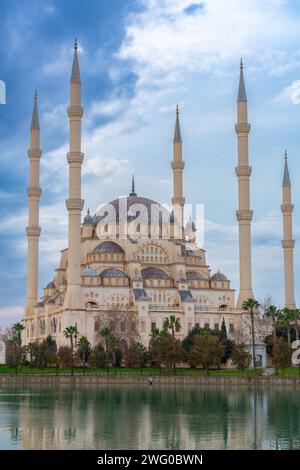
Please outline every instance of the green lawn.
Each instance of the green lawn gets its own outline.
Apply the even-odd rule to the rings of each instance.
[[[164,368],[162,369],[149,367],[141,368],[130,368],[122,367],[120,368],[109,368],[109,374],[144,375],[150,376],[153,375],[173,375],[173,370]],[[218,370],[209,370],[209,376],[225,377],[228,376],[252,376],[256,373],[251,369],[239,370],[235,369],[227,370],[222,369]],[[56,374],[57,372],[56,368],[50,367],[42,369],[28,366],[21,366],[20,372],[22,375],[35,374]],[[181,376],[205,376],[205,372],[203,369],[177,368],[176,371],[176,375]],[[106,374],[107,372],[106,368],[88,368],[74,367],[74,374]],[[0,365],[0,374],[15,374],[15,368],[7,365]],[[70,370],[66,369],[60,368],[58,372],[60,374],[70,374]],[[261,369],[256,370],[257,375],[261,375]]]

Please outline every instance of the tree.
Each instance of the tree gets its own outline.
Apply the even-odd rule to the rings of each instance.
[[[106,357],[106,365],[107,373],[109,373],[109,358],[118,342],[117,338],[113,335],[109,327],[105,326],[101,328],[100,332],[100,336],[104,338],[105,349]]]
[[[151,333],[150,338],[149,351],[152,363],[154,363],[156,366],[161,367],[161,363],[158,362],[160,344],[163,339],[169,336],[168,332],[164,329],[160,330],[158,328],[154,328]]]
[[[77,347],[77,352],[79,357],[82,361],[83,367],[86,367],[86,364],[88,360],[89,356],[91,352],[91,345],[87,338],[88,337],[83,336],[79,339]]]
[[[73,373],[73,351],[71,347],[67,346],[61,346],[58,351],[57,355],[58,357],[59,365],[64,368],[70,368],[71,370],[72,375]]]
[[[168,334],[167,336],[162,336],[156,348],[154,353],[155,361],[161,368],[162,363],[167,367],[173,367],[174,373],[176,375],[176,364],[182,360],[182,350],[180,341],[172,336],[173,335]]]
[[[15,371],[17,375],[19,368],[19,367],[21,360],[22,338],[22,332],[25,328],[23,324],[19,322],[15,323],[12,327],[10,342],[13,345],[14,353],[13,361],[15,366]]]
[[[280,311],[279,318],[279,324],[287,329],[287,339],[289,347],[291,346],[291,326],[293,322],[294,318],[294,314],[292,309],[285,307],[284,309]]]
[[[68,339],[70,339],[70,344],[72,352],[74,351],[74,340],[75,338],[75,343],[79,333],[77,327],[78,326],[71,326],[73,325],[66,327],[63,333],[64,336]]]
[[[125,361],[127,367],[139,367],[141,368],[146,365],[148,354],[147,350],[142,343],[138,342],[130,345],[126,354]]]
[[[209,331],[204,331],[199,335],[195,335],[193,339],[193,345],[189,352],[190,361],[191,361],[197,366],[202,365],[205,370],[207,375],[209,370],[210,366],[214,364],[219,364],[221,358],[224,352],[224,348],[221,343],[220,339],[216,336],[209,333]]]
[[[178,316],[176,319],[175,315],[172,315],[164,319],[163,327],[165,331],[171,330],[172,337],[174,341],[173,342],[174,351],[173,354],[174,360],[173,364],[174,374],[176,373],[176,364],[178,355],[177,348],[177,344],[175,340],[175,332],[179,332],[181,328],[180,319]]]
[[[260,306],[259,302],[253,298],[249,298],[242,303],[242,309],[249,312],[251,320],[251,328],[252,348],[252,354],[253,368],[256,369],[255,347],[255,339],[254,318],[254,313]]]
[[[234,346],[232,353],[232,361],[238,368],[239,369],[243,369],[249,366],[250,355],[249,354],[247,346],[243,343],[239,343]]]
[[[66,327],[63,333],[63,334],[65,337],[70,339],[70,343],[72,355],[72,360],[71,373],[73,376],[74,370],[74,340],[75,338],[75,343],[76,345],[77,338],[79,333],[77,327],[78,326],[71,326],[73,325]]]
[[[265,314],[267,317],[272,319],[273,331],[273,336],[275,342],[276,336],[276,322],[280,312],[275,305],[270,305],[266,308],[265,313]]]
[[[106,366],[106,360],[107,356],[102,345],[99,344],[92,349],[88,359],[88,363],[90,367],[92,367],[101,368]]]
[[[181,328],[180,319],[178,316],[176,319],[175,315],[172,315],[164,319],[163,327],[166,331],[171,330],[172,336],[174,339],[175,337],[175,333],[176,331],[180,331]]]
[[[280,337],[275,340],[273,348],[273,363],[275,367],[276,373],[277,374],[278,373],[278,369],[281,368],[289,367],[291,362],[291,350],[287,342],[281,337]]]
[[[29,355],[30,364],[33,365],[35,365],[36,364],[38,351],[39,345],[38,341],[32,341],[34,342],[29,342],[27,346],[26,347],[26,351]]]
[[[296,336],[296,340],[299,340],[299,327],[300,313],[300,309],[295,308],[295,309],[292,310],[292,323],[294,327]]]

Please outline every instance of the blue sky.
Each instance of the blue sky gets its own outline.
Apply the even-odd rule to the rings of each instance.
[[[253,276],[254,292],[258,299],[270,294],[279,305],[283,302],[283,260],[281,247],[282,227],[280,208],[284,148],[288,149],[295,210],[294,219],[296,294],[299,300],[299,262],[300,208],[297,196],[300,185],[299,138],[300,106],[297,102],[300,77],[300,2],[279,0],[202,0],[88,0],[83,7],[82,1],[0,0],[0,77],[7,85],[7,104],[0,106],[0,237],[1,241],[0,302],[0,324],[8,324],[21,315],[26,293],[26,245],[28,162],[27,151],[34,88],[38,88],[42,144],[41,183],[43,192],[41,201],[40,288],[52,279],[60,251],[67,245],[67,217],[66,213],[68,122],[66,111],[74,38],[78,37],[85,112],[83,124],[83,149],[85,156],[83,175],[83,197],[93,213],[100,204],[129,192],[131,174],[135,173],[137,192],[166,204],[170,201],[172,189],[170,165],[176,102],[180,107],[185,162],[185,195],[188,203],[205,205],[205,246],[208,262],[214,271],[220,268],[232,281],[232,286],[238,289],[238,249],[235,211],[237,207],[236,156],[236,138],[234,130],[240,56],[244,59],[251,128],[250,139],[250,158],[253,169],[251,181],[251,206],[254,211],[253,230]]]

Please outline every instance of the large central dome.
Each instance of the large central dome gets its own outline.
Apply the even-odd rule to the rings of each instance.
[[[149,198],[137,196],[138,195],[132,193],[128,196],[117,198],[101,207],[93,216],[93,223],[95,224],[100,222],[104,219],[108,222],[115,217],[116,222],[123,221],[127,215],[127,221],[131,221],[140,216],[147,215],[148,222],[153,222],[164,221],[167,223],[173,223],[173,215],[164,207],[159,203]]]

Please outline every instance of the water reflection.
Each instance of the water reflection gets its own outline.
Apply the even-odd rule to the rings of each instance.
[[[101,385],[87,386],[73,386],[48,387],[44,386],[33,386],[25,388],[6,386],[0,388],[0,448],[49,449],[219,449],[300,449],[300,412],[299,407],[300,391],[292,388],[268,388],[181,386],[105,386]]]

